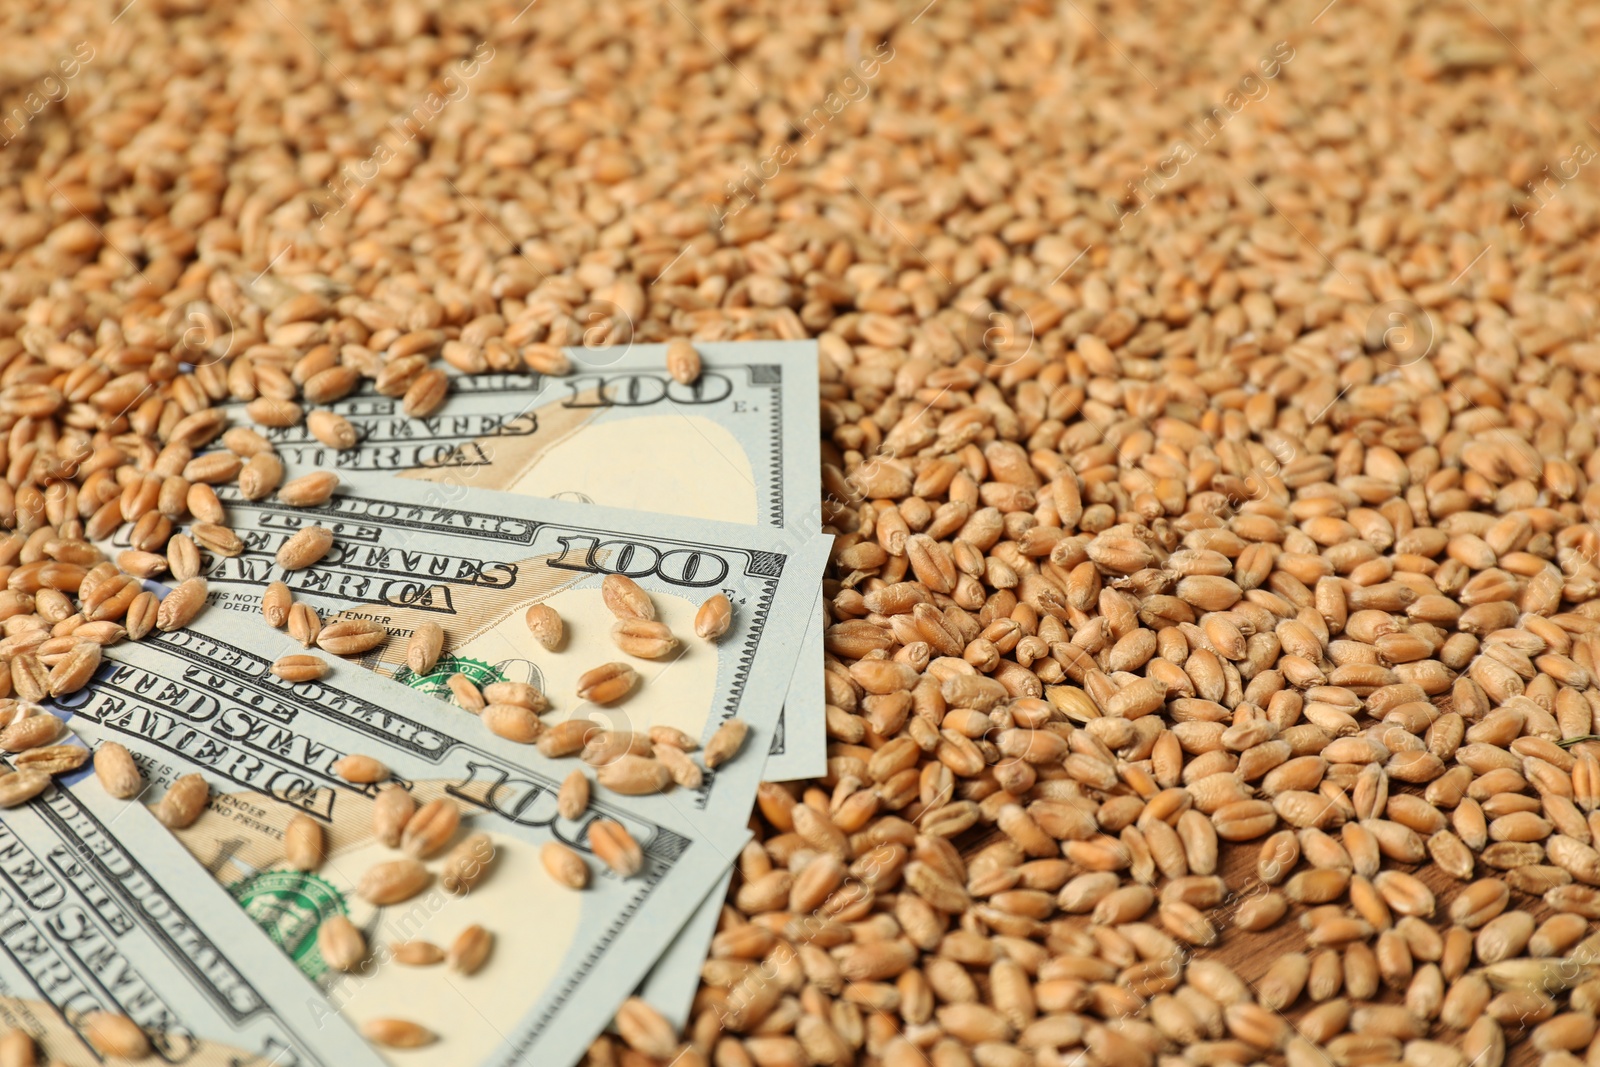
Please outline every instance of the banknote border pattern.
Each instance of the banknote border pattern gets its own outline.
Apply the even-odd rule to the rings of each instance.
[[[60,808],[71,805],[70,817],[84,820],[102,840],[114,847],[118,856],[145,879],[153,894],[158,894],[174,915],[181,915],[195,938],[203,941],[227,967],[237,987],[248,991],[255,1004],[245,1010],[234,1004],[215,987],[191,957],[159,923],[138,922],[144,934],[164,947],[164,954],[175,967],[189,976],[195,985],[218,1010],[241,1030],[248,1021],[267,1015],[286,1033],[294,1035],[304,1049],[312,1045],[272,1008],[270,1000],[257,990],[247,975],[230,961],[226,952],[207,935],[202,924],[196,922],[140,859],[133,854],[100,818],[77,799],[68,789],[57,785],[34,810],[93,877],[97,885],[137,921],[144,917],[146,909],[130,897],[125,881],[113,874],[102,855],[89,847]],[[106,1004],[118,1004],[116,998],[97,979],[92,982],[105,997]],[[71,883],[57,865],[46,863],[42,864],[54,876]],[[25,840],[13,833],[14,838],[27,849]],[[72,842],[84,843],[85,848],[72,848]],[[6,881],[14,889],[18,889],[7,873]]]

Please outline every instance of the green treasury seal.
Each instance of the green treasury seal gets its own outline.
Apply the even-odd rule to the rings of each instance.
[[[505,675],[495,667],[479,660],[444,655],[439,658],[431,672],[425,675],[418,675],[405,666],[400,667],[393,676],[395,680],[436,698],[447,701],[453,699],[447,683],[449,679],[455,673],[463,674],[480,689],[490,684],[506,680]]]
[[[345,915],[348,911],[344,895],[330,883],[314,874],[287,870],[271,870],[246,878],[230,887],[230,891],[249,916],[279,945],[308,977],[316,979],[328,970],[317,949],[316,936],[322,921],[334,915]]]

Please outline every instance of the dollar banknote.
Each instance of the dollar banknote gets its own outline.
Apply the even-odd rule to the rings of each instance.
[[[671,806],[600,794],[577,820],[560,816],[555,797],[569,767],[490,735],[470,715],[351,664],[319,681],[291,684],[270,673],[273,659],[295,646],[257,618],[211,610],[188,629],[116,646],[90,686],[51,706],[90,744],[119,741],[136,754],[152,803],[181,775],[199,772],[213,788],[208,810],[176,837],[321,990],[322,1015],[361,1024],[377,1018],[400,1018],[427,1028],[438,1039],[424,1048],[384,1053],[392,1064],[573,1064],[731,863],[748,835],[743,826],[712,834],[676,816]],[[418,805],[450,797],[463,814],[458,832],[424,860],[428,880],[413,897],[379,908],[357,890],[376,867],[404,856],[378,836],[372,815],[380,784],[354,784],[335,772],[335,764],[350,753],[371,756]],[[391,950],[400,942],[422,940],[446,949],[474,924],[494,938],[488,962],[474,974],[398,963]],[[353,973],[330,970],[318,947],[317,930],[334,915],[345,915],[364,933],[371,954]],[[621,878],[592,853],[589,830],[598,819],[623,825],[640,848],[640,872]],[[323,830],[327,858],[313,871],[292,870],[285,860],[284,832],[290,818],[303,813]],[[580,891],[556,882],[542,865],[542,852],[552,842],[574,850],[588,869],[589,886]],[[451,880],[466,869],[474,873],[470,893]]]
[[[321,994],[252,925],[229,897],[141,804],[112,799],[86,769],[60,782],[34,801],[6,812],[0,826],[0,1028],[22,1030],[41,1048],[40,1062],[86,1067],[107,1062],[90,1042],[97,1012],[124,1016],[143,1030],[159,1062],[207,1067],[359,1067],[382,1062],[346,1021],[323,1010]]]
[[[424,418],[406,417],[399,398],[379,395],[369,381],[361,391],[326,406],[350,421],[358,440],[350,449],[331,448],[313,437],[305,424],[265,430],[291,476],[315,469],[333,470],[365,491],[382,495],[381,483],[391,476],[790,531],[796,547],[821,530],[817,358],[814,341],[699,343],[703,372],[694,384],[679,383],[666,373],[664,344],[566,349],[574,370],[569,376],[511,373],[453,376],[450,398],[439,412]],[[800,647],[802,668],[793,676],[778,745],[768,757],[767,778],[778,781],[821,776],[826,771],[822,630],[818,609]]]
[[[449,678],[460,673],[480,687],[504,681],[530,683],[548,698],[547,726],[578,716],[610,730],[643,733],[654,727],[673,727],[702,743],[735,716],[748,728],[746,746],[753,758],[735,760],[705,777],[701,787],[658,798],[703,826],[744,826],[761,776],[761,754],[786,742],[779,730],[780,712],[829,548],[820,535],[792,552],[784,532],[587,506],[392,478],[378,495],[353,486],[318,507],[294,508],[275,500],[245,501],[232,486],[218,490],[245,551],[233,557],[202,554],[214,608],[260,617],[262,591],[273,580],[287,583],[295,600],[316,607],[328,627],[341,620],[370,620],[386,627],[391,637],[355,661],[438,699],[450,701]],[[655,660],[624,654],[612,633],[617,618],[604,599],[602,584],[609,575],[629,575],[648,596],[658,620],[674,635],[673,649]],[[609,663],[622,663],[638,678],[633,692],[604,705],[579,697],[580,678]],[[276,558],[281,547],[301,530],[317,525],[333,532],[333,546],[319,562],[288,571]],[[443,627],[445,652],[427,674],[418,676],[406,663],[407,637],[426,621]],[[565,624],[564,644],[548,652],[529,631],[525,615],[535,604],[555,610]],[[706,600],[720,593],[732,605],[729,629],[714,641],[696,637],[695,617]],[[464,726],[486,736],[488,728],[469,718]]]
[[[424,692],[447,700],[449,676],[460,672],[481,685],[501,681],[531,682],[548,695],[552,724],[578,713],[611,728],[641,731],[659,725],[676,727],[703,741],[734,714],[748,725],[752,752],[785,751],[784,694],[808,622],[829,544],[820,536],[791,553],[792,537],[783,531],[700,522],[493,493],[459,486],[390,479],[370,495],[355,485],[320,508],[295,509],[274,501],[245,502],[232,488],[220,489],[232,524],[248,547],[240,557],[205,557],[215,607],[258,616],[264,585],[278,579],[329,618],[370,618],[385,624],[394,636],[361,662]],[[630,573],[650,595],[658,613],[682,642],[675,657],[660,661],[632,660],[642,677],[638,693],[615,707],[597,707],[576,699],[577,678],[592,667],[627,658],[616,649],[609,634],[613,619],[599,588],[607,573]],[[701,790],[658,798],[678,813],[716,828],[746,824],[763,768],[760,758],[733,761],[707,777]],[[722,897],[708,894],[691,929],[661,962],[646,992],[650,1002],[675,1022],[684,1020]],[[335,532],[334,548],[321,562],[302,571],[284,571],[275,553],[298,529],[319,524]],[[446,654],[428,675],[417,677],[404,664],[405,637],[424,620],[438,621],[447,634]],[[703,599],[720,590],[733,603],[732,626],[715,645],[694,638],[693,617]],[[534,602],[553,606],[567,622],[566,646],[549,654],[533,641],[523,617]]]

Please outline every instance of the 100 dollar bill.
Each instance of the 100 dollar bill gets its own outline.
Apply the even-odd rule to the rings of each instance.
[[[704,366],[697,382],[685,386],[665,373],[665,345],[566,349],[575,369],[565,377],[503,373],[453,377],[450,398],[439,413],[420,419],[405,416],[399,398],[379,396],[368,382],[360,392],[326,406],[351,422],[359,441],[341,451],[318,442],[303,424],[266,431],[291,476],[315,469],[333,470],[365,492],[382,497],[387,480],[396,477],[790,531],[794,548],[821,530],[817,366],[815,342],[698,343]],[[826,768],[820,613],[814,610],[789,692],[784,720],[767,763],[769,780],[819,777]]]
[[[483,732],[471,716],[351,665],[320,681],[293,685],[270,674],[270,664],[292,644],[258,619],[211,611],[185,630],[115,647],[90,686],[53,706],[80,736],[95,743],[118,740],[136,754],[153,801],[180,775],[199,771],[214,789],[209,809],[177,838],[327,995],[322,1014],[360,1022],[381,1017],[400,1017],[430,1029],[439,1039],[426,1048],[384,1053],[393,1064],[573,1064],[731,862],[747,835],[742,826],[716,836],[629,798],[598,797],[577,821],[560,817],[554,800],[567,768]],[[438,797],[452,797],[463,812],[462,827],[446,850],[425,859],[432,879],[417,896],[381,909],[367,903],[354,889],[373,865],[402,857],[375,837],[371,810],[379,786],[351,784],[333,772],[335,761],[352,752],[375,757],[420,805]],[[481,925],[495,938],[488,964],[473,975],[399,964],[388,953],[395,942],[424,938],[445,948],[471,924]],[[317,947],[317,930],[332,915],[346,915],[364,931],[372,954],[354,974],[330,972]],[[636,877],[621,879],[589,854],[588,828],[602,817],[622,824],[641,847],[644,865]],[[325,834],[328,857],[315,872],[292,871],[284,861],[283,830],[294,814],[317,819]],[[580,892],[556,883],[541,866],[540,850],[557,841],[587,856],[591,885]],[[487,873],[467,895],[453,895],[442,878],[450,849],[463,847]]]
[[[159,1061],[207,1067],[359,1067],[382,1062],[344,1020],[320,1010],[321,995],[268,941],[159,823],[137,803],[111,799],[88,771],[81,771],[23,807],[7,811],[0,826],[0,1027],[25,1031],[40,1047],[43,1060],[75,1067],[93,1067],[106,1061],[89,1043],[86,1024],[94,1011],[126,1016],[144,1030]]]
[[[784,695],[807,624],[816,619],[814,600],[829,546],[820,536],[794,554],[783,532],[646,515],[393,479],[369,496],[357,486],[318,508],[296,509],[272,501],[246,502],[231,488],[221,490],[232,524],[248,548],[239,558],[207,557],[206,570],[216,607],[258,615],[263,586],[279,579],[324,613],[377,619],[395,635],[362,661],[414,687],[447,699],[446,678],[458,671],[478,682],[531,681],[550,697],[552,723],[578,713],[611,728],[643,731],[654,725],[674,726],[703,741],[735,714],[751,728],[744,756],[710,774],[699,791],[658,799],[681,814],[720,828],[746,824],[763,770],[761,753],[785,748]],[[615,647],[608,633],[614,619],[600,597],[600,584],[608,573],[627,573],[640,583],[681,643],[677,656],[663,661],[630,660]],[[644,995],[670,1019],[682,1024],[722,899],[717,893],[703,901],[695,922],[661,962]],[[585,705],[575,697],[578,676],[611,661],[628,661],[644,676],[638,692],[614,708]],[[329,527],[336,536],[330,556],[304,571],[284,571],[275,561],[276,550],[297,531],[312,524]],[[415,677],[404,665],[404,637],[426,619],[445,628],[447,654],[427,677]],[[727,595],[734,606],[731,629],[714,645],[694,637],[693,619],[700,602],[717,591]],[[566,646],[549,654],[533,641],[523,617],[534,602],[553,606],[568,624]]]
[[[826,558],[827,542],[820,536],[793,552],[781,532],[525,498],[452,486],[390,480],[380,496],[354,488],[315,508],[293,508],[276,501],[245,501],[229,486],[219,492],[246,550],[237,557],[204,556],[203,567],[215,606],[259,616],[262,591],[270,581],[287,582],[295,599],[317,607],[327,623],[342,618],[376,620],[392,635],[359,662],[416,689],[449,700],[448,677],[459,672],[480,685],[501,681],[530,682],[548,697],[547,725],[580,716],[606,728],[643,733],[653,726],[673,726],[703,743],[726,721],[737,716],[749,730],[745,756],[707,775],[701,789],[660,798],[703,826],[743,826],[748,818],[766,753],[779,728],[780,711]],[[627,574],[643,588],[678,642],[673,652],[658,660],[624,654],[611,636],[616,619],[602,598],[602,582],[612,574]],[[640,676],[633,693],[603,707],[578,697],[578,679],[595,667],[624,662]],[[279,548],[298,531],[315,525],[333,531],[333,547],[323,559],[304,569],[286,570],[275,560]],[[405,664],[406,638],[423,622],[437,622],[445,632],[445,653],[427,676],[416,677]],[[524,618],[535,603],[554,609],[565,622],[565,645],[550,653],[533,639]],[[731,625],[715,642],[695,637],[694,618],[703,601],[720,592],[732,605]],[[469,719],[467,727],[486,735],[487,728]]]

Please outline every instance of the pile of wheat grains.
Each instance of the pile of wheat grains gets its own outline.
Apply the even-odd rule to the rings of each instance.
[[[262,422],[290,419],[371,377],[420,413],[440,403],[439,368],[550,367],[563,343],[816,336],[821,350],[825,526],[839,536],[827,592],[830,777],[764,791],[686,1034],[632,1001],[588,1054],[591,1065],[1145,1067],[1158,1063],[1451,1067],[1599,1064],[1600,822],[1600,611],[1596,200],[1593,104],[1600,11],[1571,3],[1213,2],[605,3],[65,1],[0,9],[0,398],[6,679],[19,697],[81,686],[102,644],[185,623],[203,586],[161,616],[127,576],[186,572],[233,537],[210,485],[235,479],[270,493],[282,472],[243,429],[220,458],[192,458],[227,429],[215,405],[243,398]],[[135,551],[108,561],[83,542],[136,519]]]

